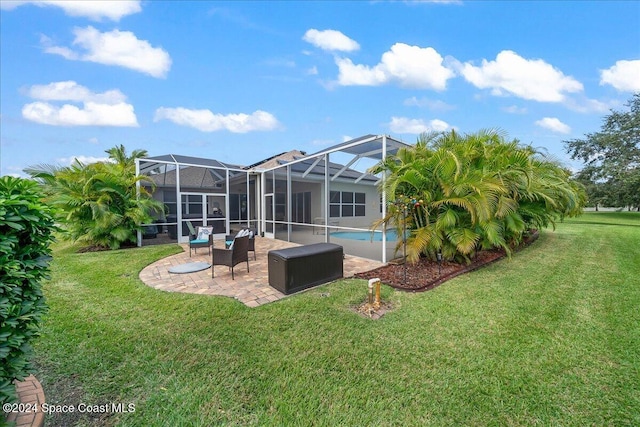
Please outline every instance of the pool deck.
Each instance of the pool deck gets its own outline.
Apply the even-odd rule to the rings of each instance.
[[[201,248],[189,255],[188,244],[182,244],[183,252],[175,255],[170,256],[149,265],[142,270],[139,277],[146,285],[162,291],[224,296],[236,299],[249,307],[255,307],[288,297],[269,285],[268,274],[267,253],[271,250],[283,249],[300,245],[295,243],[260,237],[256,237],[256,260],[253,259],[253,253],[249,252],[249,273],[245,262],[234,266],[235,280],[231,280],[231,270],[225,266],[214,266],[215,278],[211,277],[211,267],[197,272],[182,274],[169,273],[170,267],[192,262],[211,262],[207,249]],[[346,255],[343,264],[345,278],[352,277],[355,273],[372,270],[383,265],[383,263],[369,259]],[[215,240],[213,245],[220,248],[225,242]]]

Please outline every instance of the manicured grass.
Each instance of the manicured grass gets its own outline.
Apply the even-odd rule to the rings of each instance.
[[[343,280],[253,310],[230,298],[164,293],[144,286],[136,276],[146,264],[176,251],[174,245],[110,252],[79,254],[61,246],[56,250],[51,281],[44,285],[50,309],[41,338],[35,343],[39,373],[49,403],[135,403],[135,413],[115,414],[105,419],[62,415],[49,419],[49,424],[102,423],[130,426],[289,425],[374,425],[378,426],[433,425],[563,425],[640,425],[640,213],[591,213],[559,225],[556,231],[544,231],[538,241],[509,260],[499,262],[424,293],[403,293],[386,287],[382,296],[396,307],[377,322],[359,316],[349,309],[365,299],[366,280]]]

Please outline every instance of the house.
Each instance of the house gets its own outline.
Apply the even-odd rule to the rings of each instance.
[[[181,242],[188,240],[188,221],[194,226],[206,224],[214,227],[215,237],[220,238],[244,226],[256,227],[261,235],[303,244],[330,241],[344,245],[345,253],[385,261],[391,257],[396,244],[387,240],[386,233],[372,234],[371,225],[386,214],[385,197],[378,191],[382,178],[366,171],[387,155],[409,145],[385,135],[367,135],[309,154],[296,150],[277,154],[248,166],[235,165],[213,160],[171,154],[137,160],[137,173],[149,176],[155,185],[152,196],[165,204],[166,212],[157,217],[155,224],[167,238]],[[146,244],[140,236],[139,244]]]

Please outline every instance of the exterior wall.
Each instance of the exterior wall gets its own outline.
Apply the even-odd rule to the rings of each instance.
[[[330,191],[344,191],[365,193],[365,216],[341,217],[330,217],[328,222],[336,224],[341,227],[349,227],[369,229],[372,223],[381,217],[380,206],[380,197],[377,187],[369,184],[360,184],[337,182],[330,182]],[[312,221],[317,218],[324,218],[325,214],[324,206],[326,206],[324,187],[324,182],[314,181],[300,181],[292,180],[292,193],[311,192],[311,217]]]
[[[338,182],[330,182],[330,191],[345,191],[365,193],[365,216],[343,217],[330,217],[329,221],[338,221],[339,227],[349,227],[369,229],[373,222],[381,218],[380,205],[380,195],[376,186],[365,184],[344,183]]]

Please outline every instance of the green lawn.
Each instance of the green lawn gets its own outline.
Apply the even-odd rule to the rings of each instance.
[[[44,287],[50,308],[41,337],[35,342],[39,379],[43,382],[48,403],[75,404],[135,403],[135,412],[108,416],[65,414],[47,418],[48,425],[208,426],[212,425],[335,426],[511,425],[531,426],[640,425],[640,213],[591,213],[558,225],[556,231],[544,231],[534,245],[511,258],[455,279],[425,293],[405,293],[384,288],[383,297],[396,307],[377,322],[358,316],[349,308],[365,300],[366,280],[342,280],[253,310],[230,298],[164,293],[144,286],[136,276],[145,265],[177,251],[175,245],[109,252],[76,254],[69,245],[56,247],[51,280]]]

